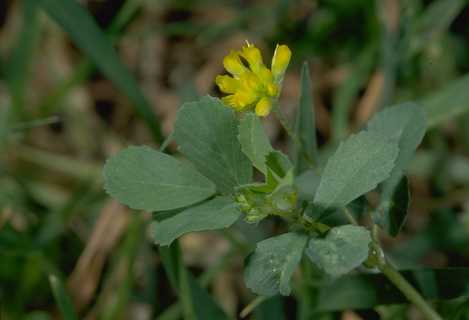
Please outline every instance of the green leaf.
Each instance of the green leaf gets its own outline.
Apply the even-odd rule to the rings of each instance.
[[[398,146],[396,140],[391,140],[374,131],[363,131],[355,135],[352,135],[338,146],[338,148],[333,155],[329,158],[322,174],[321,179],[314,198],[315,204],[324,209],[335,207],[343,207],[360,196],[375,188],[377,184],[388,178],[390,173],[393,169],[395,160],[398,155]]]
[[[287,156],[281,152],[277,150],[274,150],[267,155],[266,160],[266,164],[268,168],[269,169],[275,174],[277,179],[280,179],[286,176],[289,171],[293,168],[293,165]]]
[[[368,122],[367,131],[374,131],[379,133],[383,136],[393,140],[397,140],[399,147],[399,153],[390,176],[400,176],[412,159],[416,149],[422,140],[426,130],[426,118],[423,110],[418,104],[407,102],[388,108],[383,111],[378,113]]]
[[[239,127],[239,136],[238,138],[243,152],[251,161],[254,166],[265,175],[267,175],[266,156],[273,150],[268,138],[265,133],[261,122],[258,116],[253,113],[247,113],[240,122]]]
[[[299,107],[297,112],[294,131],[301,143],[301,149],[293,143],[292,154],[293,162],[295,166],[297,174],[301,173],[311,167],[311,161],[318,163],[317,157],[318,153],[316,136],[315,117],[313,98],[311,90],[311,80],[308,62],[305,62],[301,70]]]
[[[382,227],[386,232],[392,236],[397,236],[405,222],[410,204],[410,193],[407,176],[403,176],[395,188],[391,197],[385,201],[384,200],[373,214],[373,220]]]
[[[444,123],[464,113],[469,112],[469,104],[466,103],[469,99],[469,90],[465,90],[469,87],[469,75],[466,75],[449,83],[444,87],[421,100],[420,103],[424,106],[428,121],[428,127],[434,127]]]
[[[138,85],[125,65],[120,60],[110,41],[100,29],[94,20],[78,2],[74,0],[39,0],[41,8],[66,31],[77,46],[93,61],[103,74],[107,76],[116,86],[120,90],[127,95],[138,113],[143,119],[152,133],[156,141],[160,141],[162,137],[159,124],[151,106],[139,88]]]
[[[77,320],[78,318],[70,298],[67,293],[65,288],[62,282],[54,275],[50,275],[49,280],[55,300],[64,319],[65,320]]]
[[[144,146],[130,146],[108,160],[104,168],[105,190],[113,197],[132,208],[150,211],[158,211],[169,210],[184,207],[206,199],[215,193],[215,187],[213,183],[187,164],[165,154]]]
[[[236,205],[229,197],[219,197],[194,207],[189,208],[171,217],[160,222],[155,223],[152,230],[153,238],[157,244],[164,245],[168,245],[180,236],[189,232],[220,229],[229,227],[238,220],[241,214]]]
[[[281,152],[277,150],[273,150],[265,157],[266,173],[264,182],[256,182],[240,186],[237,190],[249,190],[254,192],[265,193],[273,193],[276,189],[281,188],[287,185],[292,186],[294,178],[293,173],[293,166],[288,157]]]
[[[396,190],[403,177],[403,172],[410,163],[418,146],[422,140],[426,130],[426,118],[423,110],[419,105],[412,103],[405,103],[389,108],[375,115],[368,123],[368,130],[378,132],[382,135],[397,141],[399,148],[399,153],[396,159],[394,168],[391,172],[390,178],[385,181],[382,186],[383,190],[381,196],[379,207],[375,212],[373,220],[395,236],[394,232],[400,230],[401,226],[390,225],[389,222],[393,224],[399,222],[404,223],[407,212],[409,197],[405,195],[407,192],[407,184],[399,187],[406,190]],[[399,204],[393,205],[393,201],[399,201]],[[390,217],[391,213],[397,215],[396,217]]]
[[[257,294],[261,295],[270,296],[279,293],[283,295],[289,295],[291,291],[290,284],[290,280],[300,261],[308,238],[306,235],[292,232],[284,234],[264,240],[258,243],[254,252],[248,257],[244,274],[247,287]]]
[[[312,262],[318,267],[330,276],[337,277],[347,273],[359,266],[367,259],[371,237],[369,231],[363,227],[351,225],[346,225],[332,228],[324,239],[310,239],[306,252]]]
[[[307,170],[295,178],[295,185],[298,190],[298,195],[300,200],[304,200],[313,201],[315,194],[320,182],[320,177],[312,170]]]
[[[195,102],[185,103],[178,112],[174,129],[174,137],[184,155],[192,161],[199,171],[215,183],[221,193],[228,194],[232,193],[235,187],[251,182],[252,174],[252,166],[249,160],[241,150],[240,144],[237,138],[238,134],[238,122],[233,110],[227,107],[218,99],[207,96]]]
[[[272,170],[269,168],[267,168],[267,174],[265,177],[265,182],[256,182],[249,184],[241,186],[238,190],[245,190],[247,189],[254,192],[261,193],[269,193],[273,192],[276,188],[278,186],[279,182]]]

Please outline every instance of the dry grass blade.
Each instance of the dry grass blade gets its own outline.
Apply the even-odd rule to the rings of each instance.
[[[370,118],[376,110],[378,106],[379,101],[382,95],[384,88],[385,80],[383,71],[376,71],[372,76],[369,82],[366,90],[363,96],[360,100],[357,107],[356,116],[356,126],[359,127],[363,126]]]
[[[115,246],[121,237],[129,221],[129,210],[114,200],[110,200],[103,208],[91,234],[86,246],[79,259],[68,281],[68,285],[76,306],[77,310],[81,310],[89,304],[94,295],[100,279],[104,264],[111,251]]]

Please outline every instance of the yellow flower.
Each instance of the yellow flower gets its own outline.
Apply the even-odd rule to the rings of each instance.
[[[269,114],[272,107],[272,103],[271,100],[265,97],[262,97],[256,105],[255,110],[256,115],[263,117],[267,116]]]
[[[289,63],[291,56],[291,52],[287,45],[277,45],[272,60],[271,67],[272,73],[275,79],[281,79]]]
[[[249,66],[252,71],[257,73],[262,66],[264,66],[264,65],[260,51],[258,48],[252,45],[248,44],[248,45],[243,47],[242,49],[241,56],[248,62]]]
[[[259,116],[265,117],[270,113],[273,103],[278,97],[283,76],[288,65],[291,55],[289,48],[285,45],[277,45],[272,61],[271,69],[267,68],[264,64],[260,50],[252,44],[248,43],[239,51],[231,51],[223,60],[223,64],[225,68],[231,75],[220,75],[216,77],[215,82],[221,91],[229,95],[222,98],[223,102],[237,111],[253,110]]]
[[[227,93],[235,93],[237,89],[238,91],[239,85],[239,81],[229,76],[225,75],[218,75],[215,80],[216,83],[222,92]]]
[[[230,73],[235,76],[237,76],[245,72],[247,69],[242,63],[237,52],[232,51],[224,58],[223,62],[224,68]]]

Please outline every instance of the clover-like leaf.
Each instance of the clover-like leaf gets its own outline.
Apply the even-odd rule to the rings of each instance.
[[[144,146],[132,146],[123,150],[108,160],[104,168],[105,190],[113,197],[132,208],[150,211],[159,211],[175,209],[191,205],[207,198],[215,193],[215,185],[191,166],[163,153]]]
[[[407,184],[403,186],[404,170],[409,164],[418,146],[422,140],[426,130],[426,117],[422,108],[418,104],[408,102],[389,108],[375,115],[368,123],[368,130],[378,132],[381,134],[397,141],[399,148],[399,152],[393,169],[388,179],[382,183],[382,192],[379,207],[373,216],[374,221],[386,230],[391,236],[396,236],[401,228],[407,214],[409,199]]]
[[[382,197],[380,204],[376,211],[374,211],[373,216],[374,221],[377,223],[392,236],[397,236],[404,224],[406,220],[410,204],[410,193],[408,179],[406,176],[402,176],[402,178],[394,189],[394,191],[391,197]]]
[[[369,231],[363,227],[351,225],[346,225],[332,228],[324,239],[311,239],[306,250],[307,255],[313,263],[330,276],[337,277],[349,272],[363,263],[367,259],[369,250],[369,245],[371,241],[371,237]]]
[[[314,197],[314,201],[317,206],[326,209],[333,207],[343,207],[355,199],[373,189],[381,182],[387,178],[394,167],[395,160],[398,154],[398,144],[396,140],[391,140],[379,133],[374,131],[362,131],[359,133],[351,136],[339,145],[338,149],[329,159],[323,171],[320,182]]]
[[[238,138],[238,121],[233,110],[227,107],[218,99],[207,96],[195,102],[185,103],[178,112],[174,128],[174,137],[179,146],[180,151],[191,161],[200,172],[216,184],[218,191],[225,194],[231,194],[237,186],[243,185],[251,182],[252,174],[252,166],[249,160],[242,151]]]
[[[315,171],[311,170],[307,170],[295,178],[295,185],[298,190],[300,200],[308,200],[312,201],[313,200],[320,181],[320,177]]]
[[[168,245],[180,236],[187,233],[196,231],[215,230],[229,227],[238,220],[241,214],[236,204],[229,197],[217,197],[205,203],[187,209],[159,222],[154,223],[152,230],[153,237],[156,243],[162,245]]]
[[[240,122],[239,129],[239,136],[238,138],[243,152],[251,161],[254,166],[265,175],[267,175],[266,157],[273,149],[264,131],[259,117],[252,113],[247,113]]]
[[[308,237],[303,234],[291,232],[264,240],[258,243],[254,252],[248,257],[244,275],[247,287],[259,295],[271,296],[279,293],[283,295],[289,295],[291,291],[290,280],[300,261],[307,242]]]

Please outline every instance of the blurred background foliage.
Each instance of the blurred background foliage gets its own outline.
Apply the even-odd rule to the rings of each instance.
[[[232,48],[239,48],[246,39],[260,46],[269,58],[277,42],[289,45],[294,56],[286,77],[280,104],[289,118],[293,119],[298,101],[301,62],[309,61],[320,148],[326,150],[362,125],[375,111],[401,101],[413,100],[423,103],[431,127],[409,171],[413,197],[411,212],[402,233],[396,238],[382,238],[395,263],[402,268],[469,267],[469,2],[462,0],[278,0],[274,1],[164,0],[0,0],[0,319],[201,319],[200,310],[215,310],[210,318],[223,320],[204,288],[231,319],[239,317],[239,312],[255,298],[242,282],[243,259],[256,242],[283,229],[281,221],[269,221],[255,228],[241,223],[228,232],[211,232],[185,235],[176,247],[158,249],[150,242],[146,232],[152,215],[132,212],[109,198],[102,190],[101,169],[106,158],[128,144],[147,144],[158,148],[171,131],[177,109],[184,102],[206,94],[218,95],[212,79],[222,71],[222,59]],[[313,272],[296,275],[294,296],[260,301],[250,319],[420,319],[415,309],[394,298],[385,286],[381,293],[368,286],[380,287],[380,277],[366,283],[353,276],[343,280],[341,292],[332,285],[322,290],[313,289]],[[433,291],[431,275],[444,290],[433,297],[459,298],[437,304],[446,319],[469,319],[469,272],[444,270],[439,273],[421,273],[420,289]],[[264,123],[276,148],[287,149],[287,137],[273,117]],[[348,300],[360,300],[363,309],[354,309]],[[175,152],[177,147],[169,143],[168,152]]]

